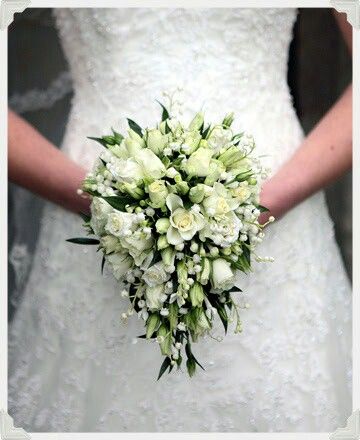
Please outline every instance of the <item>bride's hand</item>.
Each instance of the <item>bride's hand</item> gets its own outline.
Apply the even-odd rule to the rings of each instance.
[[[13,182],[22,186],[37,194],[74,212],[78,212],[89,213],[90,199],[79,195],[77,191],[80,187],[85,174],[85,170],[79,166],[53,145],[29,124],[23,119],[11,111],[9,111],[8,126],[8,161],[9,179]]]
[[[280,168],[276,174],[263,185],[260,198],[260,204],[266,207],[271,211],[261,214],[260,223],[266,222],[270,215],[278,219],[291,209],[316,192],[324,188],[342,175],[351,168],[352,158],[352,87],[350,86],[332,108],[318,124],[303,142],[290,159]]]

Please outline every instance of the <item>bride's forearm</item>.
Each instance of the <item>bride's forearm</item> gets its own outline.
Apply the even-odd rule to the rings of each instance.
[[[305,199],[334,181],[351,168],[352,158],[352,86],[349,86],[341,97],[307,137],[295,153],[263,187],[261,197],[261,204],[268,207],[272,215],[278,218]],[[265,214],[262,220],[266,220]]]
[[[85,171],[54,146],[29,124],[23,119],[13,112],[9,110],[8,125],[8,162],[9,180],[24,187],[37,194],[74,212],[88,212],[89,201],[79,196],[76,191],[85,175]]]

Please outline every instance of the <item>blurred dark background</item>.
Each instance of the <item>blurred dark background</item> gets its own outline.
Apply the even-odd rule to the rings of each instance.
[[[72,91],[71,80],[51,14],[51,9],[27,9],[24,13],[15,15],[15,20],[9,28],[9,103],[12,108],[23,116],[51,141],[56,145],[61,144],[71,103]],[[295,107],[305,132],[308,132],[331,106],[351,80],[352,64],[331,9],[300,9],[294,32],[294,39],[290,49],[289,72],[289,84],[294,100]],[[12,317],[30,270],[40,224],[43,205],[42,200],[23,189],[9,184],[9,319]],[[336,235],[350,279],[352,275],[352,178],[350,173],[326,190],[329,209],[334,222]]]

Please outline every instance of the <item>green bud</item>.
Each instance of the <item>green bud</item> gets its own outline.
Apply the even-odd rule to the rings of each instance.
[[[210,276],[211,264],[209,259],[207,258],[203,258],[201,263],[202,269],[199,275],[199,280],[202,285],[206,285],[208,282]]]
[[[244,159],[243,153],[234,145],[230,147],[227,150],[219,156],[218,160],[220,160],[228,169],[228,167],[235,168],[235,164],[243,159]]]
[[[178,183],[175,186],[178,193],[178,194],[182,195],[186,195],[189,191],[189,186],[187,182],[183,181]]]
[[[177,265],[177,273],[179,284],[184,285],[187,283],[188,273],[188,271],[185,263],[182,259]]]
[[[159,329],[157,333],[158,335],[159,336],[163,338],[163,342],[160,343],[160,347],[162,355],[170,355],[171,353],[171,334],[169,328],[164,324],[162,324]]]
[[[201,139],[201,134],[197,131],[193,131],[185,135],[184,140],[184,144],[191,148],[185,152],[188,155],[194,152],[199,146]]]
[[[174,265],[175,257],[175,252],[173,248],[169,246],[170,247],[168,247],[161,251],[161,254],[162,260],[165,266],[172,266]]]
[[[202,112],[198,112],[200,113],[197,113],[191,122],[189,126],[189,130],[192,131],[196,131],[200,130],[204,122],[204,115]]]
[[[224,119],[222,123],[223,126],[227,128],[230,128],[234,120],[234,113],[232,112],[228,114],[227,114]]]
[[[225,248],[221,249],[221,253],[226,256],[230,256],[232,252],[230,246],[229,248]]]
[[[191,286],[190,291],[190,300],[192,304],[193,307],[196,307],[201,306],[205,298],[202,285],[200,283],[196,282]]]
[[[189,192],[189,197],[191,202],[197,204],[202,202],[205,196],[205,191],[204,184],[197,184],[197,185],[191,188]]]
[[[144,196],[145,195],[144,191],[140,188],[135,185],[137,184],[131,184],[126,182],[121,184],[122,188],[122,190],[126,192],[132,197],[137,200],[141,200]]]
[[[166,235],[161,235],[158,239],[157,244],[157,248],[158,250],[162,250],[168,247],[169,245],[168,241],[167,240]]]
[[[212,159],[210,163],[209,172],[209,173],[205,179],[204,184],[209,186],[213,186],[213,185],[220,177],[222,173],[226,171],[226,167],[225,166],[222,162],[218,160]]]
[[[159,315],[154,313],[150,315],[146,322],[146,337],[147,339],[151,338],[154,333],[158,327],[161,321]]]
[[[157,232],[161,234],[165,234],[170,226],[170,222],[168,218],[160,218],[156,223],[155,225]]]
[[[201,245],[200,248],[199,252],[200,256],[206,256],[206,252],[203,245]]]
[[[166,182],[162,180],[155,180],[155,181],[151,183],[148,187],[148,191],[150,199],[154,208],[160,208],[164,206],[166,202],[166,198],[168,194],[168,190],[166,184]]]
[[[157,129],[147,130],[147,137],[146,141],[148,148],[152,150],[156,155],[160,155],[165,147],[168,141],[168,137],[167,136],[162,134],[160,130]]]
[[[169,304],[169,313],[168,317],[170,325],[170,330],[174,330],[176,327],[178,323],[178,313],[179,307],[176,302]]]
[[[252,177],[249,179],[248,180],[249,185],[255,186],[257,184],[257,180],[254,178]]]
[[[176,174],[174,177],[175,183],[179,183],[182,182],[182,178],[180,174],[180,173]]]

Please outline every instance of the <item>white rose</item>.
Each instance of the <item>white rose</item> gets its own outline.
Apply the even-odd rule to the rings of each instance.
[[[143,279],[146,283],[148,286],[153,287],[160,284],[166,283],[170,278],[170,274],[168,274],[165,270],[165,266],[163,262],[162,261],[155,264],[146,270],[143,275]]]
[[[235,213],[232,211],[222,216],[210,219],[209,220],[206,226],[200,233],[200,238],[203,239],[208,238],[214,242],[217,246],[226,247],[235,242],[239,237],[240,228],[242,227],[242,223]]]
[[[160,284],[153,287],[147,286],[145,293],[146,303],[147,306],[150,311],[156,310],[160,310],[163,306],[163,304],[161,300],[161,298],[164,294],[165,288],[164,284]]]
[[[169,194],[166,199],[166,204],[171,212],[170,221],[170,226],[167,232],[167,239],[170,244],[175,245],[180,244],[185,240],[191,240],[197,232],[201,230],[205,225],[204,217],[199,213],[194,210],[186,210],[183,205],[182,199],[178,196],[174,194]]]
[[[126,274],[133,264],[133,260],[132,259],[127,252],[117,252],[106,256],[106,261],[110,264],[112,271],[114,275],[117,280],[121,280]]]
[[[90,225],[96,235],[102,235],[104,232],[104,228],[107,222],[109,214],[113,212],[114,210],[111,205],[101,198],[93,197],[91,205],[91,216]]]
[[[236,188],[232,189],[232,194],[239,202],[241,204],[248,200],[249,198],[252,194],[251,188],[248,187],[250,186],[245,186],[241,185]]]
[[[115,179],[121,182],[132,183],[137,183],[141,181],[144,177],[142,169],[140,165],[134,160],[134,159],[130,158],[125,160],[121,159],[118,159],[108,165],[109,170]]]
[[[135,262],[136,266],[140,267],[144,263],[152,249],[154,245],[154,240],[151,236],[150,238],[140,237],[135,234],[120,239],[121,244],[124,248],[128,249],[129,253],[133,258]]]
[[[155,180],[155,181],[151,183],[148,187],[148,193],[151,201],[154,208],[160,208],[164,206],[165,204],[165,200],[168,194],[168,191],[165,180]]]
[[[114,236],[110,235],[106,235],[100,238],[100,244],[105,251],[106,254],[113,253],[111,252],[121,251],[121,245],[118,238]]]
[[[117,237],[121,238],[127,236],[132,230],[135,225],[137,225],[138,221],[136,214],[127,213],[127,212],[114,211],[113,213],[109,215],[105,228],[107,232]]]
[[[220,258],[213,260],[212,267],[211,281],[214,289],[223,290],[227,290],[234,286],[234,274],[231,268],[230,263],[225,260]]]
[[[214,153],[214,151],[208,148],[200,147],[195,152],[191,154],[184,166],[184,169],[187,174],[200,177],[205,177],[208,175],[210,166],[211,159]]]
[[[144,175],[149,179],[154,180],[161,179],[165,174],[166,170],[164,165],[158,157],[148,148],[144,148],[136,154],[135,159],[140,166]]]
[[[205,209],[206,213],[210,216],[219,216],[224,215],[229,212],[234,210],[241,204],[238,200],[233,198],[232,196],[225,187],[225,186],[217,182],[216,182],[213,187],[212,191],[211,191],[209,196],[204,199],[202,203]]]

